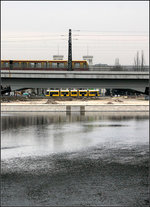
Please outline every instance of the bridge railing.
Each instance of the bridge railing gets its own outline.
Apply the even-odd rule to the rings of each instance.
[[[144,72],[149,72],[149,66],[142,66],[144,67],[138,66],[139,67],[135,66],[93,66],[95,65],[89,67],[90,72],[91,71],[134,71],[141,72],[139,71]]]

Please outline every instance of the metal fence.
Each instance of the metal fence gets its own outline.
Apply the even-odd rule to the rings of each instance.
[[[95,65],[89,67],[90,72],[91,71],[135,71],[139,72],[137,71],[141,72],[139,71],[144,72],[149,72],[149,66],[142,66],[144,67],[138,66],[139,67],[135,66],[93,66]]]

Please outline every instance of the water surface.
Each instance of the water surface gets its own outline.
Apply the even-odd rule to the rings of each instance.
[[[2,175],[2,205],[40,205],[44,206],[49,205],[53,206],[62,205],[115,205],[142,206],[148,204],[148,165],[149,143],[149,115],[147,112],[127,113],[120,112],[98,113],[86,112],[88,113],[54,113],[51,112],[47,113],[3,113],[1,118],[2,122],[1,143]]]

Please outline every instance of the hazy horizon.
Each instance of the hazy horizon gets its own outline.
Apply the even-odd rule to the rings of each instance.
[[[48,60],[53,59],[53,55],[63,55],[66,60],[68,56],[68,35],[69,29],[72,29],[72,46],[73,60],[83,60],[82,56],[88,55],[92,55],[94,65],[99,63],[113,65],[118,57],[121,65],[133,65],[135,56],[138,50],[141,56],[142,49],[144,51],[145,63],[147,66],[149,63],[149,2],[143,1],[125,1],[121,2],[113,1],[108,2],[100,1],[58,1],[49,1],[24,1],[20,2],[14,1],[2,1],[1,4],[2,17],[1,32],[1,59],[27,59]]]

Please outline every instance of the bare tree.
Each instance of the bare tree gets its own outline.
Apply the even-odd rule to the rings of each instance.
[[[137,62],[137,67],[141,66],[140,65],[139,52],[138,50],[137,52],[136,58]]]
[[[140,62],[139,55],[139,51],[137,51],[136,56],[134,58],[134,64],[137,69],[140,67]]]
[[[134,66],[136,67],[137,66],[136,57],[134,57]]]
[[[144,58],[144,51],[142,49],[141,54],[141,66],[142,70],[144,66],[144,61],[145,63]]]

